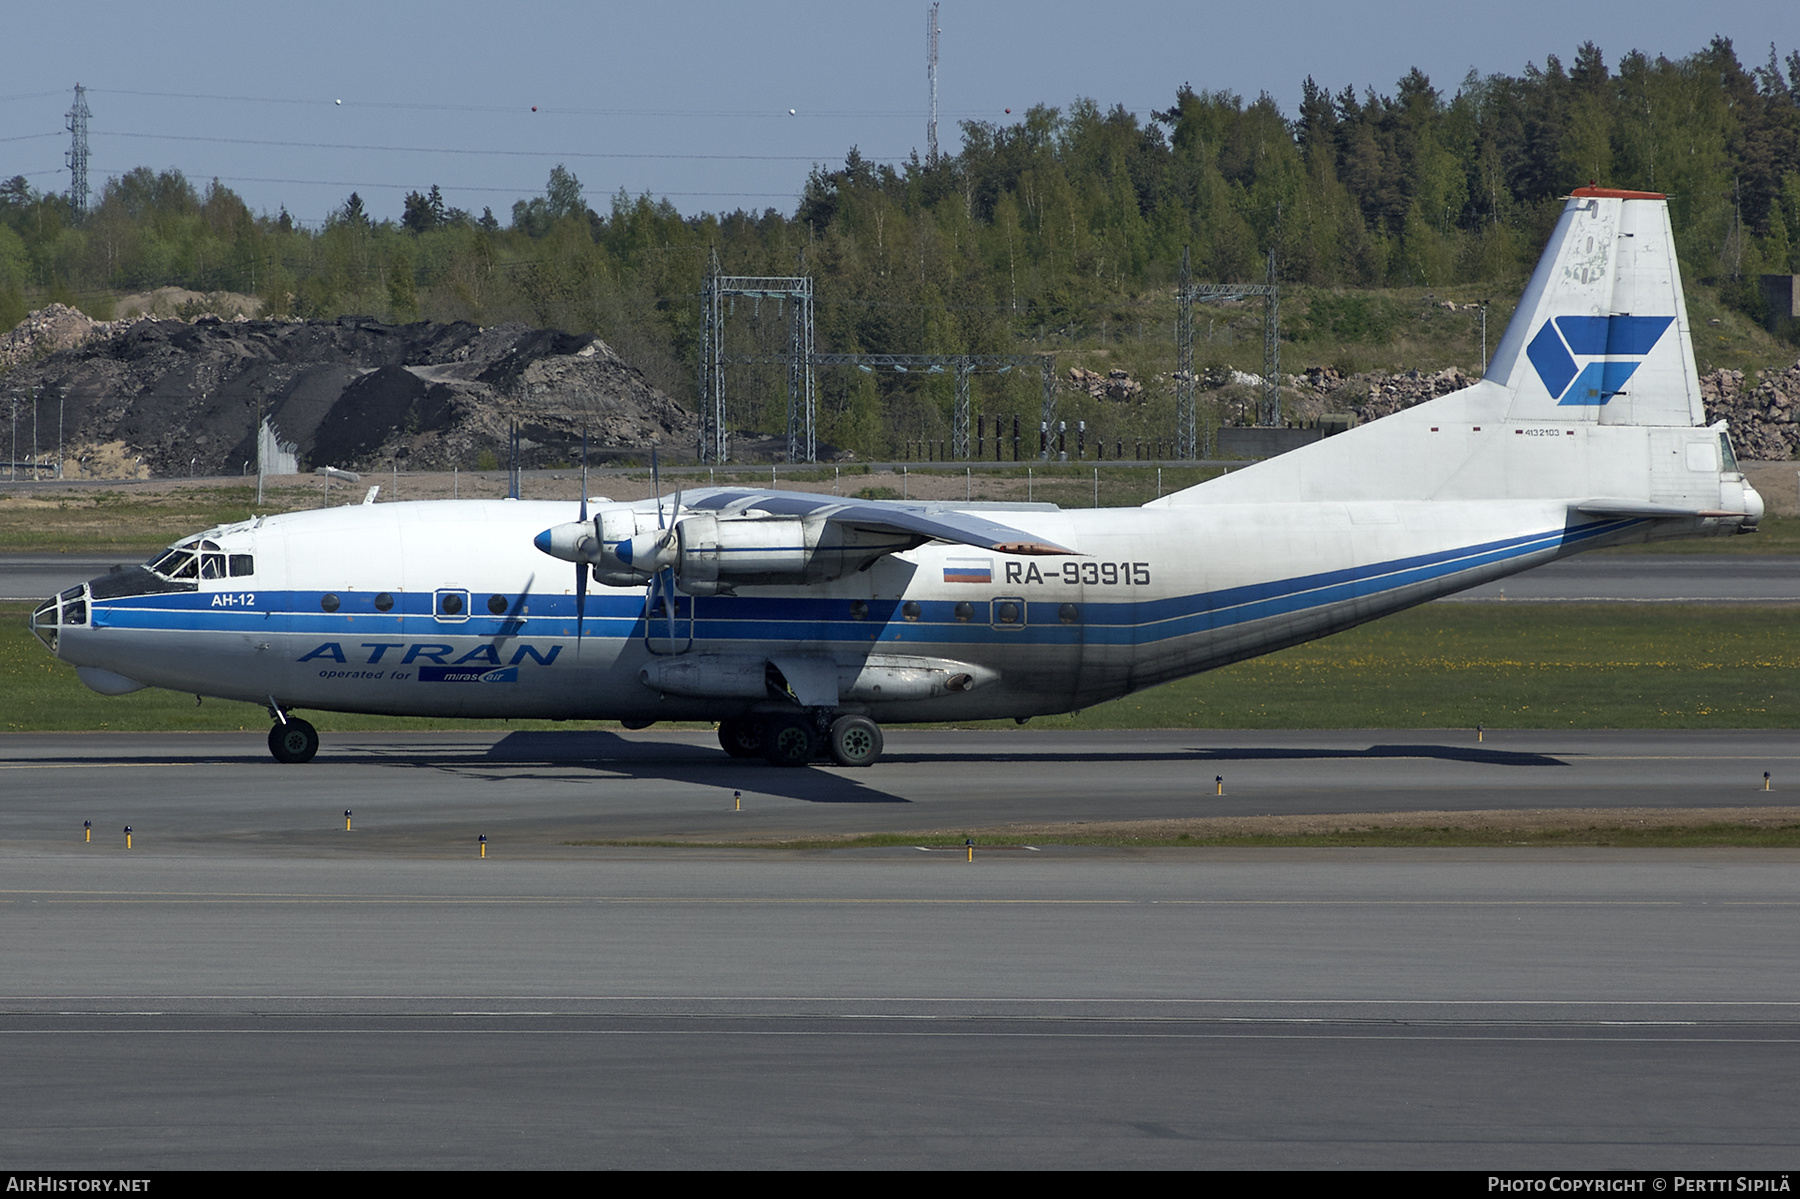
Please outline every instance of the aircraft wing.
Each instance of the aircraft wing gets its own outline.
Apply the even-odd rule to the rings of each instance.
[[[918,544],[935,540],[1017,555],[1069,555],[1077,552],[1029,533],[946,504],[883,500],[847,500],[800,492],[725,488],[682,500],[683,509],[727,516],[754,513],[780,517],[818,518],[851,529],[916,537]]]

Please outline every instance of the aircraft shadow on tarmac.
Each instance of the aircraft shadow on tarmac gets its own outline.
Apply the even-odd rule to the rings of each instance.
[[[866,785],[859,779],[813,768],[783,769],[755,760],[735,760],[710,747],[639,741],[601,730],[573,731],[519,731],[501,738],[479,760],[481,766],[517,763],[523,765],[589,766],[607,773],[739,789],[812,803],[911,803],[908,799]],[[438,755],[407,754],[408,759],[436,765],[446,765]],[[509,780],[534,777],[508,768],[494,776]],[[453,764],[465,770],[474,763],[462,758]]]
[[[361,744],[345,754],[364,764],[433,769],[500,782],[539,780],[568,782],[570,767],[591,769],[598,776],[655,779],[742,790],[814,803],[911,803],[909,799],[874,786],[882,778],[882,769],[846,772],[821,768],[781,769],[758,761],[730,759],[712,746],[633,739],[602,730],[516,731],[485,747],[478,742],[433,745],[401,738],[391,743]],[[1476,747],[1423,744],[1380,744],[1364,748],[1280,747],[1196,747],[1173,750],[1132,749],[1110,752],[974,751],[886,754],[884,765],[952,765],[974,763],[1057,763],[1120,764],[1168,762],[1203,764],[1264,760],[1360,760],[1424,758],[1478,765],[1517,767],[1565,767],[1569,763],[1553,755]],[[83,760],[94,765],[169,765],[168,754],[97,755]],[[216,763],[259,763],[284,770],[304,768],[276,767],[262,752],[205,754],[203,760]],[[345,760],[328,747],[319,764]],[[556,768],[538,773],[530,767]]]
[[[1292,747],[1207,749],[1192,751],[1196,760],[1213,761],[1344,759],[1394,759],[1427,758],[1473,764],[1518,767],[1566,767],[1569,763],[1561,758],[1548,754],[1422,744],[1399,744],[1395,745],[1376,745],[1363,749],[1296,748]]]
[[[883,764],[1032,763],[1086,763],[1211,762],[1269,760],[1360,759],[1433,759],[1471,764],[1516,767],[1564,767],[1569,763],[1554,755],[1477,747],[1425,744],[1380,744],[1361,748],[1283,747],[1200,747],[1170,750],[1135,749],[1109,752],[975,751],[916,753],[890,752],[883,756]],[[664,767],[678,763],[703,768],[741,765],[723,757],[709,747],[640,742],[608,732],[591,730],[563,732],[520,732],[509,734],[484,755],[484,761],[560,763],[596,761],[634,773],[644,766]],[[804,778],[848,783],[864,794],[872,791],[844,777],[809,769],[794,773]],[[758,762],[741,763],[756,773],[756,790],[771,792]]]

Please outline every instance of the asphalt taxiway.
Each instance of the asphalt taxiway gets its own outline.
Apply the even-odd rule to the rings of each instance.
[[[1482,807],[1783,805],[1800,750],[1789,732],[1473,733],[965,733],[894,730],[888,759],[872,770],[785,769],[728,761],[698,733],[336,735],[308,767],[273,764],[256,734],[0,736],[0,1065],[9,1081],[0,1157],[23,1168],[772,1166],[1133,1166],[1745,1169],[1786,1167],[1800,1142],[1800,1099],[1790,1082],[1800,1046],[1800,852],[1735,850],[1104,850],[986,839],[975,850],[644,848],[577,844],[616,838],[719,839],[1210,814]]]
[[[889,730],[887,755],[875,769],[783,769],[726,758],[709,732],[652,731],[588,731],[328,734],[316,760],[298,768],[273,762],[261,733],[143,734],[56,733],[0,735],[0,848],[26,849],[63,843],[88,819],[110,840],[131,823],[138,852],[300,854],[374,852],[403,858],[461,854],[486,835],[494,852],[531,856],[578,854],[573,842],[633,839],[709,841],[976,829],[1017,824],[1249,815],[1559,808],[1716,808],[1791,803],[1800,785],[1800,742],[1787,730],[1489,731],[1479,741],[1475,730],[1183,731]],[[351,833],[342,830],[344,808],[355,812]]]

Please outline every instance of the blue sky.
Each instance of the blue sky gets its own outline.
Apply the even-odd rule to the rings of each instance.
[[[564,162],[600,210],[618,189],[669,198],[683,212],[793,207],[812,164],[836,165],[853,143],[874,160],[899,160],[926,147],[925,3],[559,3],[270,3],[187,0],[178,6],[91,0],[78,6],[9,5],[0,100],[0,178],[24,173],[38,189],[66,190],[64,117],[77,81],[90,88],[91,185],[138,165],[179,168],[199,184],[216,176],[260,210],[318,222],[355,189],[376,217],[398,217],[404,192],[440,184],[450,205],[507,216],[514,199],[542,192],[550,167]],[[1308,74],[1334,92],[1347,85],[1387,92],[1414,65],[1449,95],[1469,71],[1515,73],[1593,39],[1613,65],[1630,48],[1681,58],[1719,34],[1731,38],[1746,66],[1800,48],[1800,21],[1793,0],[1724,0],[1710,5],[1618,2],[1384,3],[1042,2],[945,0],[940,11],[940,144],[954,151],[959,120],[1010,121],[1035,102],[1064,107],[1078,95],[1141,113],[1168,106],[1178,86],[1271,94],[1291,117]]]

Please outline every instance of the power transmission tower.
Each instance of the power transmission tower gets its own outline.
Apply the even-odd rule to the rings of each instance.
[[[70,201],[77,217],[84,216],[87,210],[89,149],[88,134],[88,121],[91,114],[85,98],[85,88],[79,84],[74,87],[75,96],[73,106],[66,115],[67,128],[72,134],[71,148],[66,154],[67,164],[71,172]]]
[[[1184,246],[1178,290],[1176,395],[1176,457],[1185,460],[1202,456],[1198,436],[1192,337],[1192,310],[1193,298],[1189,248]]]
[[[788,353],[779,357],[789,366],[788,462],[816,461],[816,393],[813,366],[814,332],[813,279],[808,275],[775,277],[723,276],[715,248],[710,255],[701,291],[699,386],[699,460],[723,463],[730,458],[729,429],[726,410],[724,365],[728,362],[762,361],[758,356],[730,356],[723,353],[725,304],[730,297],[791,301]]]
[[[928,14],[927,47],[929,95],[929,118],[927,132],[927,165],[936,165],[939,156],[938,139],[938,96],[937,85],[939,29],[938,24],[939,3],[933,3]]]
[[[1177,452],[1180,457],[1194,457],[1202,450],[1198,442],[1192,355],[1192,303],[1258,297],[1265,299],[1264,326],[1264,375],[1257,425],[1278,426],[1281,422],[1279,387],[1279,298],[1274,252],[1269,251],[1267,284],[1196,284],[1191,281],[1188,253],[1184,247],[1182,273],[1178,288],[1176,393],[1177,397]]]

